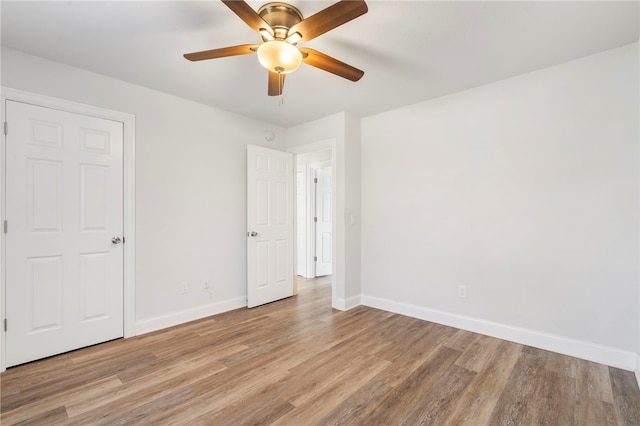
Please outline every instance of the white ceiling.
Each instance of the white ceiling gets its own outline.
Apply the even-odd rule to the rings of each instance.
[[[365,71],[364,78],[355,83],[306,65],[286,79],[283,106],[276,97],[267,97],[267,73],[258,63],[254,54],[192,63],[182,57],[183,53],[261,41],[258,36],[220,1],[50,1],[40,2],[3,0],[1,4],[2,44],[15,49],[279,125],[289,127],[342,111],[353,112],[362,117],[531,71],[637,41],[639,30],[639,3],[635,1],[548,2],[368,1],[369,13],[305,44]],[[333,1],[290,1],[307,17],[333,3]],[[256,9],[265,2],[250,0],[249,4]]]

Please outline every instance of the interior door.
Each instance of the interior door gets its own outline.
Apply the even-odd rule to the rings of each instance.
[[[332,274],[332,173],[332,167],[316,168],[316,177],[315,186],[316,200],[315,204],[316,208],[315,222],[316,228],[316,236],[315,240],[316,244],[315,256],[316,264],[316,276],[324,276]]]
[[[293,295],[293,170],[293,155],[285,152],[248,145],[247,178],[247,234],[248,242],[247,246],[248,308],[254,307],[288,297]]]
[[[6,354],[7,366],[15,365],[123,336],[123,123],[116,122],[13,101],[6,101],[6,116],[9,130],[6,139],[6,309],[7,315]]]

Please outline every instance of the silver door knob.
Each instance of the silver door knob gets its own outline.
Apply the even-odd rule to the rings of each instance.
[[[122,241],[120,237],[113,237],[111,241],[114,244],[120,244]]]
[[[250,236],[255,237],[259,234],[258,233],[254,231],[251,231]]]

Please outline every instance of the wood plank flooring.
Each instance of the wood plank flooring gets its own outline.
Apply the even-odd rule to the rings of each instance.
[[[640,425],[640,392],[633,373],[557,354],[366,307],[341,312],[330,309],[330,287],[328,279],[300,283],[298,296],[249,310],[241,309],[138,337],[114,341],[13,368],[0,375],[1,425],[267,425],[568,425]]]

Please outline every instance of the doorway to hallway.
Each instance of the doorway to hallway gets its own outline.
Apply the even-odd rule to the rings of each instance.
[[[333,274],[333,180],[332,153],[331,149],[321,150],[297,155],[296,162],[296,194],[297,198],[296,207],[297,230],[296,245],[296,274],[302,277],[311,278]]]

